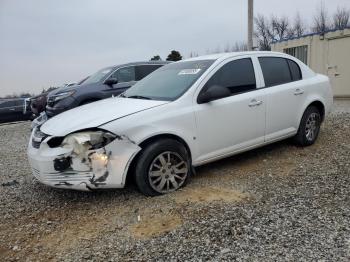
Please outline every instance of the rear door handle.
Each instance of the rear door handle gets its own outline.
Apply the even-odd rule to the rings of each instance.
[[[304,91],[298,88],[298,89],[295,90],[294,95],[295,95],[298,96],[296,95],[301,95],[305,92]]]
[[[260,106],[263,102],[261,101],[259,101],[255,99],[254,99],[250,101],[249,106],[250,107]]]

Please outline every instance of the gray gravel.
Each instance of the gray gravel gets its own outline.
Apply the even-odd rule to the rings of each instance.
[[[161,261],[207,260],[214,261],[271,261],[315,261],[350,261],[350,109],[342,104],[334,112],[323,125],[319,139],[315,145],[307,148],[299,148],[285,141],[220,161],[200,168],[185,189],[170,195],[153,198],[147,198],[138,193],[131,184],[127,189],[91,193],[57,190],[41,185],[32,178],[26,158],[26,147],[29,130],[29,123],[0,126],[0,261],[45,261],[49,260],[68,261],[86,260],[91,261],[144,261],[148,260]]]

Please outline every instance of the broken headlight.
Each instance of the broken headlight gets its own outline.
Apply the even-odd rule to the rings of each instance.
[[[87,151],[88,150],[93,150],[102,148],[114,140],[117,136],[109,132],[100,130],[96,130],[98,131],[85,131],[77,133],[74,133],[69,135],[64,138],[62,143],[61,146],[66,147],[72,147],[74,153],[79,154]]]

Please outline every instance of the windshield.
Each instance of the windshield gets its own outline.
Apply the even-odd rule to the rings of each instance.
[[[87,84],[98,83],[99,82],[106,77],[106,75],[110,74],[113,69],[113,67],[109,68],[106,68],[102,69],[99,71],[95,73],[89,77],[82,83]]]
[[[172,101],[176,99],[186,92],[203,73],[213,64],[214,60],[200,60],[196,61],[180,62],[164,66],[149,75],[145,78],[134,85],[123,94],[123,97],[126,97],[142,99],[149,99],[167,101]]]

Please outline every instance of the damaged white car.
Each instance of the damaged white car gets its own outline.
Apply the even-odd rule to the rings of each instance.
[[[126,91],[122,96],[93,103],[65,112],[49,120],[33,130],[28,149],[28,155],[34,176],[43,183],[53,187],[82,190],[93,190],[107,188],[121,188],[125,186],[126,178],[132,175],[141,193],[152,196],[172,192],[183,186],[191,175],[194,167],[273,142],[291,137],[301,146],[307,146],[313,144],[317,138],[321,124],[332,104],[332,94],[328,77],[316,74],[303,63],[289,55],[269,52],[245,52],[243,53],[222,54],[196,58],[167,65],[159,69]]]

